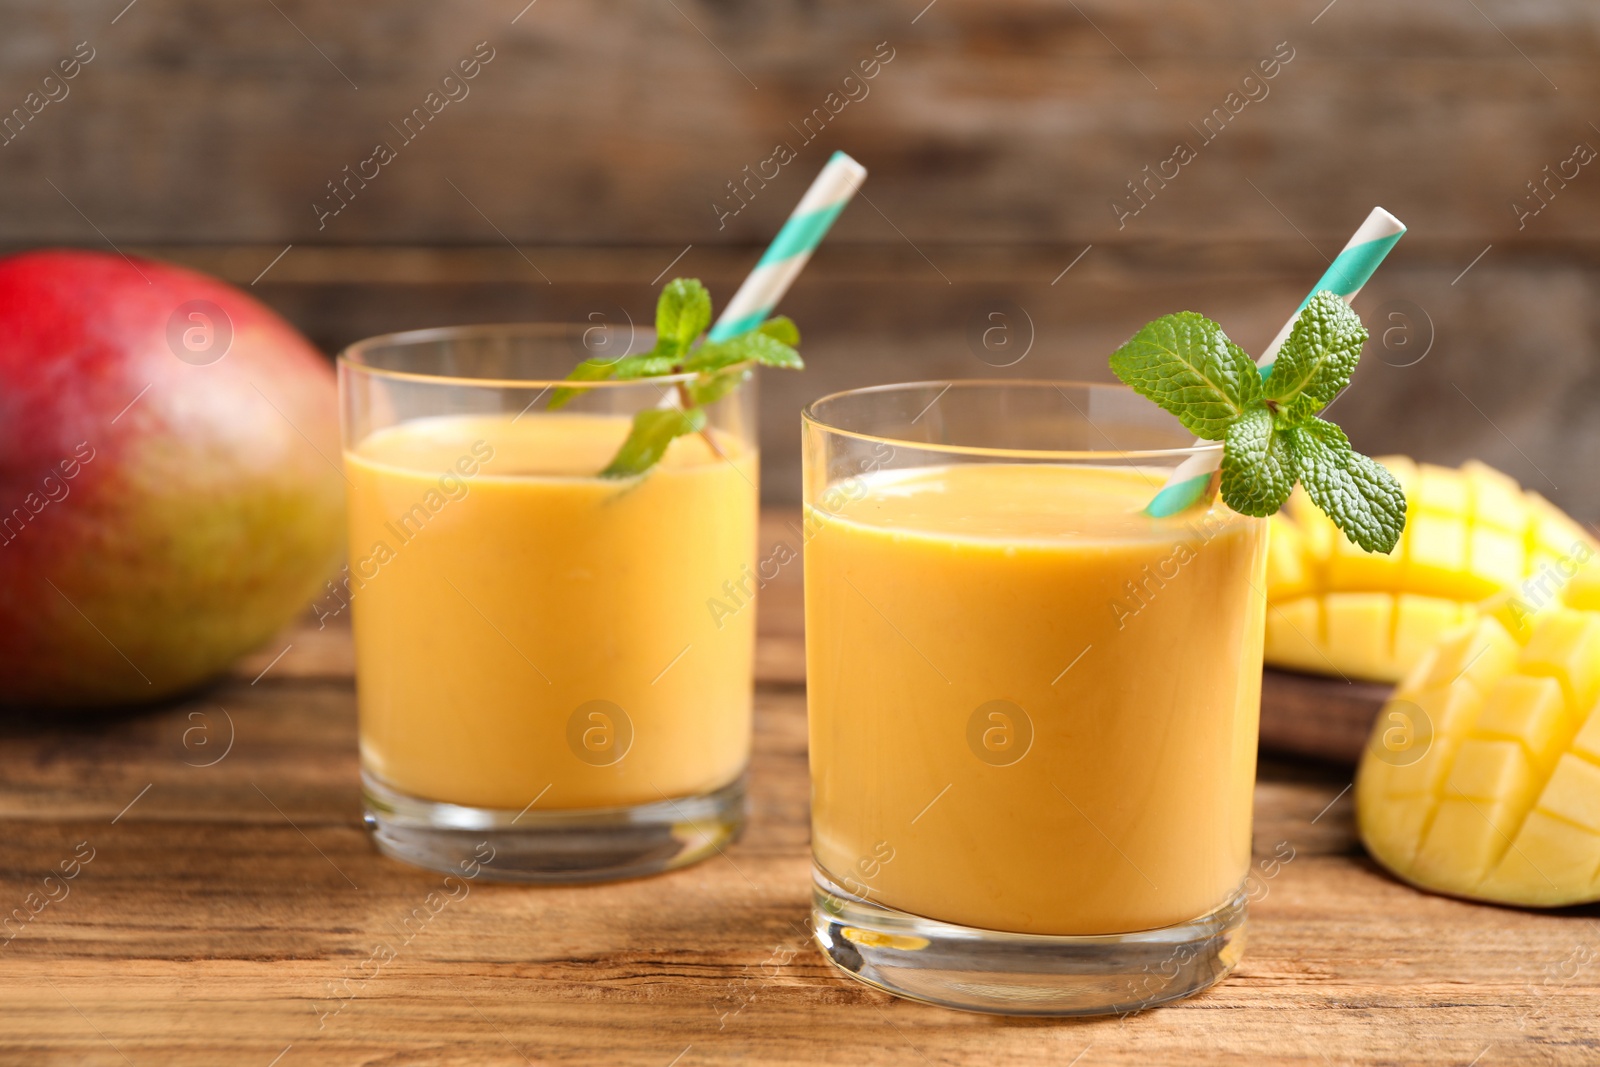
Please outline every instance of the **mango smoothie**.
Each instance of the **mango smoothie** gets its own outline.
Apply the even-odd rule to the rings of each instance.
[[[806,622],[814,854],[824,873],[853,894],[916,915],[983,929],[1050,935],[1108,934],[1153,929],[1194,919],[1225,903],[1242,884],[1249,865],[1264,618],[1265,522],[1240,517],[1222,505],[1159,521],[1140,513],[1165,472],[1062,464],[977,462],[874,472],[843,481],[806,511]]]
[[[418,419],[374,432],[346,452],[362,767],[389,787],[411,797],[489,809],[589,809],[654,803],[716,790],[741,776],[749,754],[755,610],[717,618],[706,603],[755,561],[757,455],[732,438],[692,436],[675,439],[659,466],[639,479],[609,480],[597,477],[630,428],[625,416],[530,412],[519,416],[443,416]]]

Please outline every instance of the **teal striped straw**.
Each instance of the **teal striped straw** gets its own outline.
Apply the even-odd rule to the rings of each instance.
[[[1316,293],[1328,289],[1343,298],[1347,304],[1353,300],[1407,229],[1394,215],[1380,207],[1375,207],[1258,359],[1257,365],[1263,378],[1268,375],[1283,344],[1290,336],[1295,320]],[[1145,513],[1155,517],[1166,517],[1182,512],[1206,496],[1212,475],[1220,469],[1222,449],[1216,448],[1192,455],[1175,469],[1167,482],[1145,508]]]
[[[723,341],[754,329],[766,320],[867,175],[866,169],[845,153],[836,151],[819,173],[749,276],[745,279],[708,334],[710,341]]]

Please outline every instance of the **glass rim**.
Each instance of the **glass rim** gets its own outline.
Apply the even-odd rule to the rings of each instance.
[[[696,381],[704,372],[689,371],[643,378],[579,380],[563,378],[483,378],[378,367],[364,359],[368,351],[387,345],[402,346],[499,335],[518,335],[537,338],[560,338],[589,327],[582,323],[549,322],[545,323],[513,323],[470,324],[422,328],[376,335],[355,341],[341,349],[335,359],[336,366],[378,378],[440,385],[502,389],[515,388],[568,388],[576,390],[636,388],[653,384],[676,384]],[[752,360],[722,368],[719,372],[754,368],[758,364]]]
[[[1073,380],[974,378],[970,379],[943,379],[892,383],[841,390],[815,399],[803,407],[801,413],[803,423],[831,433],[867,442],[888,444],[913,450],[971,456],[1097,461],[1113,458],[1125,460],[1183,459],[1223,451],[1222,441],[1206,441],[1188,446],[1153,449],[1030,449],[1010,447],[952,444],[910,440],[889,435],[847,429],[831,423],[817,413],[818,406],[841,398],[922,388],[942,387],[939,396],[955,387],[1017,387],[1048,388],[1106,389],[1133,394],[1132,388],[1121,383]]]

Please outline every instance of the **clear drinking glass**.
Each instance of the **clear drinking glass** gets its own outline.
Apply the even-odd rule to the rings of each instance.
[[[1262,661],[1266,524],[1216,503],[1160,520],[1141,511],[1174,467],[1200,449],[1172,416],[1120,386],[1021,381],[958,381],[896,385],[832,394],[803,412],[806,630],[816,937],[831,961],[861,980],[900,995],[958,1008],[1009,1014],[1071,1015],[1130,1011],[1194,993],[1230,972],[1242,951]]]
[[[755,609],[711,613],[706,603],[754,564],[758,502],[753,380],[708,406],[706,430],[673,441],[660,464],[639,477],[601,477],[637,412],[675,404],[688,377],[568,383],[560,378],[584,358],[613,358],[648,349],[654,338],[615,330],[554,325],[484,325],[400,333],[357,342],[339,358],[344,461],[350,491],[350,564],[323,607],[353,614],[366,819],[384,853],[440,871],[480,862],[488,877],[537,882],[593,881],[647,874],[694,862],[735,837],[743,824],[744,772],[749,754]],[[558,389],[574,391],[560,411],[548,408]]]

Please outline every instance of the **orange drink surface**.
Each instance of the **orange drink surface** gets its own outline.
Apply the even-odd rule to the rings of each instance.
[[[707,609],[755,561],[757,455],[728,436],[676,438],[660,464],[640,478],[614,480],[597,477],[630,429],[626,416],[532,413],[517,416],[443,416],[414,420],[374,432],[345,453],[362,766],[392,788],[418,798],[481,808],[586,809],[652,803],[719,789],[742,774],[749,754],[755,608],[729,613]]]
[[[805,558],[808,697],[815,857],[835,882],[859,896],[923,917],[985,929],[1049,935],[1109,934],[1157,928],[1196,918],[1223,904],[1241,886],[1249,866],[1264,619],[1265,522],[1239,516],[1219,503],[1165,520],[1141,514],[1165,472],[1059,463],[972,463],[875,472],[837,484],[808,510]]]

